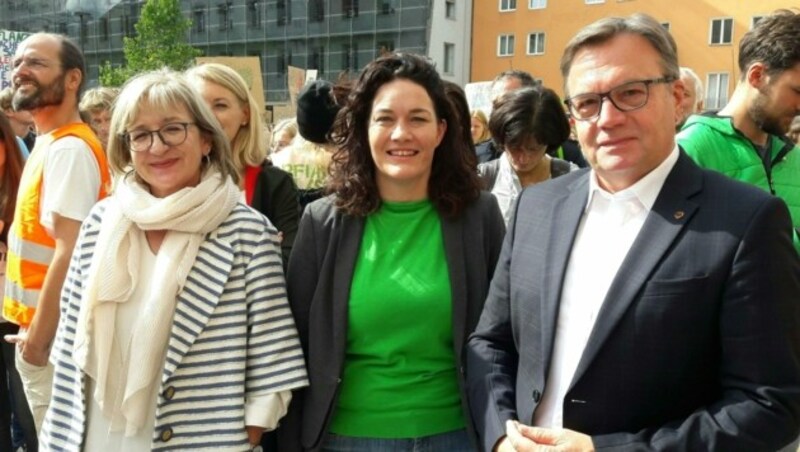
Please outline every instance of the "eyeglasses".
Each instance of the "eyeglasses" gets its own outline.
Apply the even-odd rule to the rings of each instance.
[[[577,120],[584,121],[594,119],[600,115],[604,99],[608,98],[617,109],[624,112],[634,111],[646,106],[649,96],[649,88],[651,84],[669,83],[674,82],[676,78],[667,76],[662,78],[634,81],[623,84],[603,93],[586,93],[568,98],[564,102],[567,106],[572,117]]]
[[[178,146],[186,141],[188,134],[188,126],[195,124],[190,122],[177,122],[173,123],[169,123],[157,130],[152,131],[146,130],[136,130],[123,134],[123,138],[132,152],[145,152],[151,149],[154,141],[153,135],[157,135],[162,143],[167,146]]]

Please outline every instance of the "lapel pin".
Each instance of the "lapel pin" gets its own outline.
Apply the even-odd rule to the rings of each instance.
[[[685,215],[684,211],[679,210],[674,213],[674,217],[677,221],[678,220],[682,219]]]

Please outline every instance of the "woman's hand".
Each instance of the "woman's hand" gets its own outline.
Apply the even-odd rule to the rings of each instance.
[[[264,428],[259,426],[246,426],[247,435],[248,435],[249,444],[253,447],[260,445],[261,441],[262,433],[263,435]]]

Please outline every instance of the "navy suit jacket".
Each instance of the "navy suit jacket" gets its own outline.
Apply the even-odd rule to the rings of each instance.
[[[792,246],[790,217],[784,202],[760,190],[698,167],[682,152],[611,285],[563,402],[563,426],[592,436],[596,449],[631,450],[775,450],[798,435],[800,404],[800,261]],[[576,232],[588,199],[589,171],[579,171],[523,191],[502,250],[481,319],[468,344],[468,382],[472,415],[484,448],[489,451],[504,434],[504,422],[511,418],[529,424],[547,386],[564,275]]]

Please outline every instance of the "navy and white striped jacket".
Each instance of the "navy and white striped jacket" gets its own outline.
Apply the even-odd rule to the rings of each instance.
[[[294,322],[287,301],[279,246],[274,240],[275,230],[264,217],[240,202],[214,232],[209,234],[201,245],[196,260],[178,297],[160,384],[152,449],[156,451],[213,449],[221,451],[243,451],[249,449],[245,425],[245,402],[249,398],[308,385],[304,361]],[[53,395],[40,438],[42,450],[81,451],[86,428],[86,378],[77,368],[72,357],[79,303],[107,201],[101,201],[93,209],[83,224],[61,296],[61,317],[50,359],[55,367]]]

